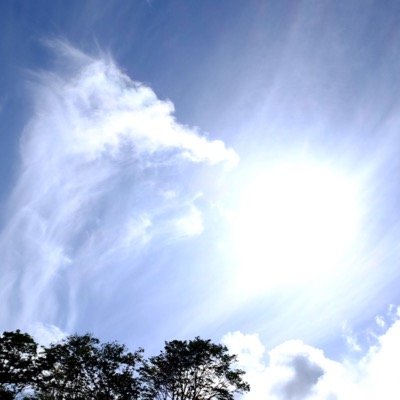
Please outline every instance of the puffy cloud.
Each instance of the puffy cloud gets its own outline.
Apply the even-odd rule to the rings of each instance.
[[[38,322],[30,326],[28,330],[34,338],[40,345],[47,346],[52,343],[56,343],[60,341],[66,337],[67,333],[63,331],[58,327],[54,325],[50,324],[45,324]]]
[[[191,173],[202,164],[232,166],[237,162],[238,156],[222,142],[210,139],[195,129],[178,123],[175,118],[173,104],[167,100],[160,100],[148,86],[132,80],[121,71],[109,57],[92,58],[63,43],[53,41],[52,45],[64,60],[53,73],[36,73],[32,86],[33,114],[21,137],[21,163],[14,187],[6,207],[6,216],[0,236],[0,250],[2,257],[0,308],[4,326],[24,328],[34,321],[49,321],[71,330],[81,307],[77,294],[82,291],[79,285],[86,285],[86,293],[93,288],[123,279],[123,274],[112,275],[117,266],[135,266],[135,257],[156,238],[165,237],[167,242],[200,234],[203,228],[202,213],[196,204],[196,194],[201,188],[186,185]],[[102,276],[97,271],[106,269],[108,276]]]
[[[358,400],[395,399],[400,396],[400,384],[397,378],[397,373],[400,360],[400,320],[395,320],[384,333],[376,337],[376,342],[372,345],[358,358],[347,357],[340,361],[327,358],[321,350],[296,340],[286,342],[269,351],[267,361],[264,357],[265,348],[256,334],[247,335],[240,332],[229,333],[223,337],[223,341],[233,353],[238,354],[238,365],[246,371],[246,378],[251,386],[251,392],[243,397],[247,400],[260,399],[289,400]]]
[[[301,399],[306,397],[312,393],[313,388],[324,374],[325,371],[317,363],[310,360],[309,354],[305,353],[300,353],[295,356],[289,355],[288,360],[282,360],[277,364],[290,369],[293,374],[288,381],[277,386],[275,390],[284,400]],[[278,353],[280,358],[283,355]]]

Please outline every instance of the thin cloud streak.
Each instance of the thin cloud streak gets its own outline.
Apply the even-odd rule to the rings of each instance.
[[[4,326],[25,328],[38,321],[55,324],[71,332],[80,313],[81,301],[78,294],[83,290],[94,290],[111,278],[117,283],[125,275],[121,268],[135,268],[135,263],[143,250],[155,238],[165,238],[169,242],[200,234],[203,228],[202,213],[196,202],[200,188],[193,194],[193,189],[185,188],[184,178],[171,178],[171,171],[184,167],[189,170],[201,164],[211,165],[222,164],[229,168],[237,164],[238,156],[221,141],[208,139],[195,129],[179,124],[174,117],[174,107],[170,101],[159,100],[150,88],[132,80],[121,72],[109,57],[92,58],[62,42],[54,42],[53,46],[63,59],[63,71],[36,74],[36,82],[33,86],[34,114],[25,128],[21,140],[21,167],[7,205],[7,219],[0,235],[0,251],[3,256],[1,281],[2,289],[0,300]],[[89,287],[82,284],[90,279]],[[103,277],[100,271],[108,271]]]

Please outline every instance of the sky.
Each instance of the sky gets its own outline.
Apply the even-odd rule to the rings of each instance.
[[[43,343],[59,340],[67,334],[91,332],[102,340],[118,340],[133,349],[143,345],[149,355],[160,351],[165,340],[205,337],[226,344],[238,357],[253,389],[244,399],[299,400],[303,399],[344,400],[399,398],[400,386],[394,374],[400,358],[400,268],[400,180],[400,84],[400,4],[396,1],[323,1],[221,0],[44,1],[0,1],[0,330],[27,330]]]

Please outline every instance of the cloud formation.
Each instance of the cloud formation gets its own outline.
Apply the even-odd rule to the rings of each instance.
[[[109,57],[92,58],[63,43],[55,41],[52,45],[62,60],[56,71],[36,74],[32,88],[33,114],[22,135],[20,148],[21,160],[13,191],[8,201],[3,227],[0,233],[0,251],[2,258],[0,309],[4,326],[24,328],[37,321],[56,324],[70,331],[83,305],[77,294],[106,287],[114,278],[123,279],[124,273],[113,275],[113,270],[124,267],[135,268],[135,257],[156,238],[169,242],[200,234],[203,228],[202,212],[196,202],[202,188],[189,188],[185,179],[179,172],[183,170],[188,175],[201,164],[210,165],[220,164],[231,166],[237,162],[238,156],[221,141],[211,140],[195,129],[178,123],[175,118],[173,104],[167,100],[160,100],[149,87],[132,80],[121,71]]]
[[[257,334],[244,334],[240,332],[232,332],[224,336],[223,341],[228,347],[232,353],[238,354],[239,364],[246,372],[246,376],[251,386],[251,392],[243,397],[247,400],[259,400],[263,399],[280,400],[359,400],[396,399],[400,394],[400,386],[397,374],[400,355],[400,319],[398,314],[394,322],[384,321],[389,327],[383,333],[375,335],[375,339],[363,353],[360,357],[352,358],[348,357],[341,361],[332,360],[325,356],[322,350],[305,344],[301,341],[295,340],[286,342],[270,350],[266,361],[264,357],[266,348],[261,342]],[[377,329],[382,328],[383,317],[379,317],[381,321],[377,323]]]
[[[59,342],[69,335],[65,332],[64,332],[58,327],[54,325],[48,324],[43,324],[39,322],[29,327],[29,331],[34,338],[39,344],[43,346],[47,346],[53,343]]]

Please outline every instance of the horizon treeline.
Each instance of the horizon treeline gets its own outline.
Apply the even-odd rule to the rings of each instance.
[[[243,378],[245,371],[235,368],[236,356],[229,354],[227,347],[198,337],[191,340],[175,340],[166,342],[163,350],[156,356],[144,358],[144,350],[140,348],[132,352],[126,346],[115,341],[102,343],[91,334],[71,335],[58,342],[45,346],[39,345],[29,333],[18,331],[5,331],[0,337],[0,399],[80,400],[233,400],[236,394],[248,392],[251,388]]]

